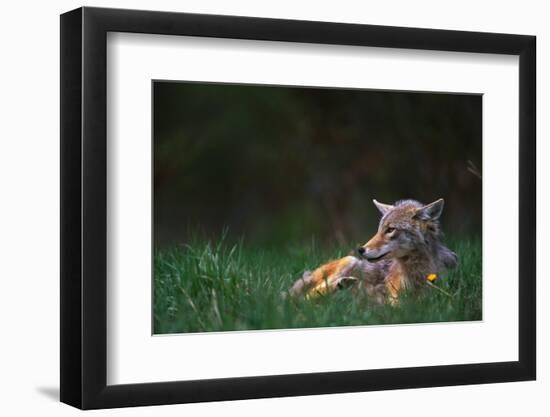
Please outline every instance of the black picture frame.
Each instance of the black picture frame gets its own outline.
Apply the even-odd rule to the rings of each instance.
[[[83,7],[61,15],[61,330],[61,401],[79,408],[88,409],[336,393],[532,380],[536,378],[536,169],[535,119],[536,97],[536,38],[532,36],[272,19]],[[329,44],[515,55],[519,58],[519,361],[505,362],[265,376],[118,385],[107,385],[106,301],[107,297],[106,248],[107,241],[106,42],[108,32],[121,32]]]

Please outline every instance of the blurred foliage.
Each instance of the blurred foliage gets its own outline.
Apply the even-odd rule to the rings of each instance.
[[[480,95],[401,92],[173,82],[157,82],[154,86],[154,237],[156,246],[187,241],[192,233],[200,232],[207,238],[218,235],[226,227],[230,235],[266,245],[279,245],[288,240],[315,238],[322,242],[364,241],[372,235],[379,217],[371,202],[373,198],[388,203],[404,198],[412,198],[425,202],[445,197],[444,230],[457,235],[481,235],[481,180],[470,167],[482,172],[482,100]]]

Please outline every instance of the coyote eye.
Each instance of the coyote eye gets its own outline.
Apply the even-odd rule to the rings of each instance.
[[[388,227],[386,230],[386,234],[392,234],[395,230],[396,229],[392,227]]]

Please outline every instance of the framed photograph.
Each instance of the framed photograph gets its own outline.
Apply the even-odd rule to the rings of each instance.
[[[85,409],[534,380],[536,375],[535,36],[224,16],[93,8],[84,7],[61,15],[61,401]]]

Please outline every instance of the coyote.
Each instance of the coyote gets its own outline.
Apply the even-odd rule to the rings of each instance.
[[[377,232],[367,243],[357,249],[355,256],[347,256],[322,265],[312,272],[306,271],[302,278],[298,279],[289,291],[290,295],[311,297],[349,286],[363,287],[369,296],[379,303],[387,301],[393,304],[397,301],[401,290],[418,288],[426,284],[426,279],[437,277],[443,270],[454,268],[457,264],[457,255],[442,244],[442,234],[438,220],[443,210],[444,200],[440,199],[430,204],[424,205],[414,200],[401,200],[392,205],[384,204],[372,200],[382,215]]]

